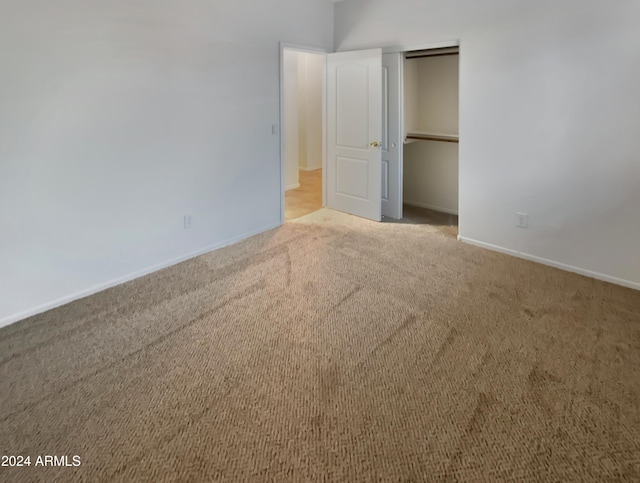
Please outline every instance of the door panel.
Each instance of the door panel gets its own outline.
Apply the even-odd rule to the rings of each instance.
[[[381,174],[382,176],[381,197],[383,201],[389,201],[389,164],[388,160],[382,159],[382,170]],[[382,214],[385,216],[388,216],[386,215]]]
[[[369,91],[368,66],[356,64],[348,64],[336,66],[336,92],[337,98],[336,102],[337,118],[337,146],[343,148],[368,149],[369,141]]]
[[[369,164],[367,160],[357,159],[353,159],[342,157],[337,157],[337,193],[341,195],[347,196],[363,200],[368,200],[369,194],[368,177],[369,179]]]
[[[383,54],[382,59],[383,70],[382,75],[382,83],[383,87],[382,98],[382,110],[383,114],[382,123],[382,163],[383,167],[382,186],[382,215],[390,218],[401,219],[403,215],[402,210],[403,189],[402,182],[402,152],[403,146],[401,122],[401,94],[400,90],[401,78],[402,54],[397,53],[393,54]]]
[[[390,116],[389,107],[389,65],[384,65],[384,61],[383,59],[382,72],[382,139],[381,137],[382,144],[381,148],[383,152],[389,152],[389,114]]]
[[[364,51],[329,54],[327,58],[327,207],[377,221],[381,221],[381,150],[379,146],[381,141],[382,103],[382,56],[380,48]]]

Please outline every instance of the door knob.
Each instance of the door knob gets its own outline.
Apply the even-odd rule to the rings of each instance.
[[[371,142],[371,147],[380,147],[380,143],[378,142]]]

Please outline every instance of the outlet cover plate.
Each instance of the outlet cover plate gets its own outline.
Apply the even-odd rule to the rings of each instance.
[[[528,229],[529,227],[529,218],[528,214],[518,212],[520,213],[516,213],[516,226],[519,228]]]

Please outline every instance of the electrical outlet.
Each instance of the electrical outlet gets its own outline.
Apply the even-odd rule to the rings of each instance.
[[[528,229],[529,227],[529,218],[528,214],[524,213],[516,213],[516,226],[520,228]]]
[[[192,216],[190,215],[185,215],[184,218],[184,229],[188,229],[191,228],[192,222]]]

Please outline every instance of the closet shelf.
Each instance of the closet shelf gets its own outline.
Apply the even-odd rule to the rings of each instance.
[[[431,133],[414,132],[406,134],[406,139],[419,140],[425,140],[446,142],[455,143],[459,143],[459,135],[451,135]]]

